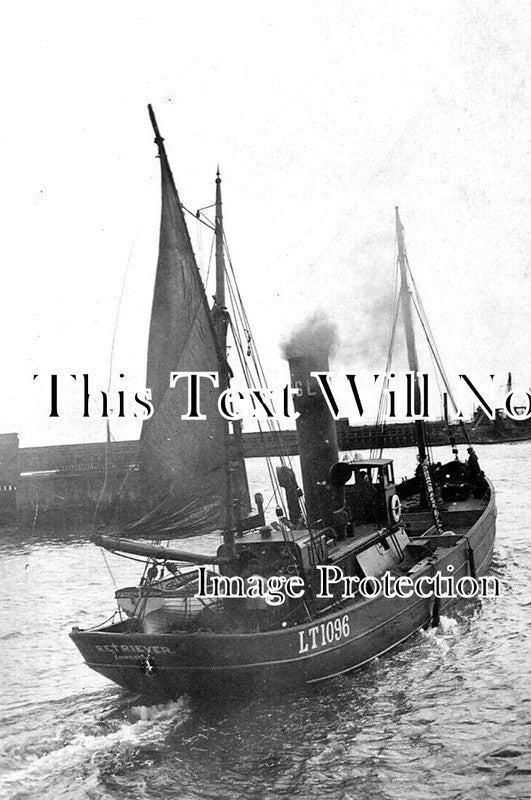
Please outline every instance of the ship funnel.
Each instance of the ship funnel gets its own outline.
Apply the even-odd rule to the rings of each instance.
[[[327,372],[329,368],[329,348],[325,345],[322,350],[316,349],[310,354],[297,355],[292,352],[287,353],[292,387],[299,389],[300,395],[293,398],[295,408],[300,414],[296,421],[302,475],[308,525],[314,525],[319,519],[326,525],[331,511],[327,500],[327,492],[320,484],[327,483],[330,467],[338,461],[338,451],[336,427],[316,378],[310,376],[310,372]]]

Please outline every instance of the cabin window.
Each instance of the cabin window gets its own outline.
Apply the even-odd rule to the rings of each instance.
[[[351,477],[346,485],[350,485],[354,483],[358,483],[369,482],[373,484],[378,483],[379,477],[379,471],[378,467],[364,467],[360,468],[354,469]]]

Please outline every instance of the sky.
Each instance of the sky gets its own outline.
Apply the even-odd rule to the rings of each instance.
[[[288,381],[280,344],[299,323],[318,312],[333,319],[340,341],[331,368],[338,374],[383,371],[387,347],[389,304],[395,258],[394,207],[400,206],[410,263],[449,375],[465,372],[486,387],[489,374],[511,371],[517,387],[531,385],[529,244],[531,236],[531,201],[529,197],[531,10],[525,1],[455,0],[442,3],[409,0],[242,2],[55,2],[44,3],[24,2],[4,7],[0,37],[3,113],[0,152],[3,284],[0,319],[2,386],[0,393],[0,431],[18,431],[22,446],[103,440],[102,419],[83,419],[79,384],[67,376],[88,373],[94,392],[107,389],[113,336],[112,386],[133,392],[144,387],[147,337],[157,253],[160,199],[159,168],[146,106],[153,103],[183,204],[194,210],[213,203],[216,166],[221,165],[226,236],[254,335],[272,386]],[[201,270],[207,271],[210,237],[191,219],[190,232]],[[60,375],[60,417],[49,419],[49,374]],[[135,437],[139,429],[131,414],[112,425],[115,438]]]

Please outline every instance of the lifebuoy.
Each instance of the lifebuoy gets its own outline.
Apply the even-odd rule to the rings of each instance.
[[[390,499],[389,504],[389,508],[391,516],[394,522],[398,523],[400,519],[401,511],[401,503],[399,498],[397,494],[394,494]]]

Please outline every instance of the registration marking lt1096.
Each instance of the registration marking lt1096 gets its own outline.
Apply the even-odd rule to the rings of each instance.
[[[336,619],[321,623],[299,632],[299,655],[317,649],[322,648],[349,637],[350,633],[349,615],[345,614],[341,617],[337,617]]]

